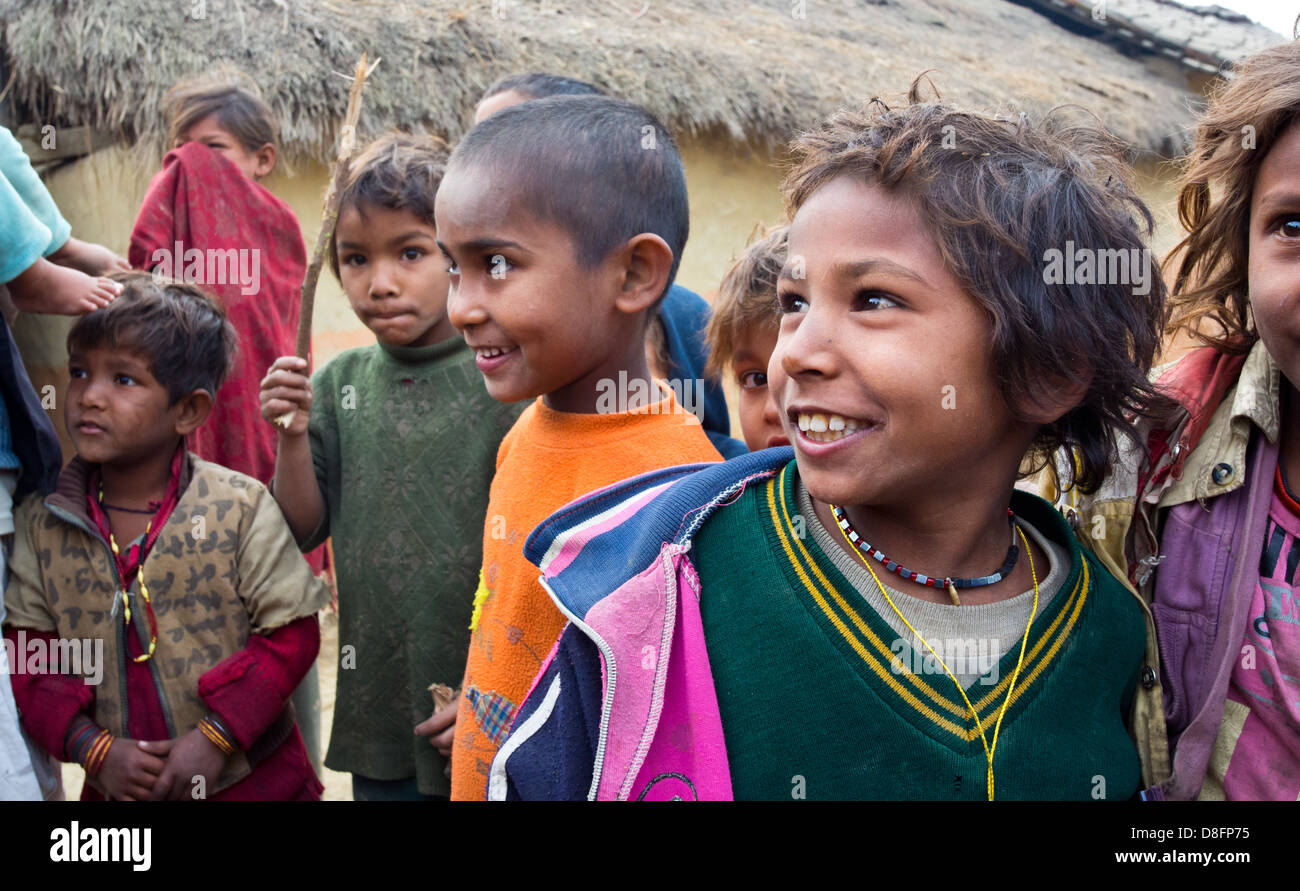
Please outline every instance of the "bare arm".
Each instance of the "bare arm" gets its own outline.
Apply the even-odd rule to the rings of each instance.
[[[312,401],[311,384],[305,374],[307,360],[287,355],[276,360],[261,384],[261,415],[269,422],[290,411],[294,412],[292,423],[279,431],[273,493],[297,541],[302,542],[317,528],[326,512],[316,476],[308,431],[308,423]]]

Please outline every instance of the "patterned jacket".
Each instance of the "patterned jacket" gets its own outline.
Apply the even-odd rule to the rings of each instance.
[[[265,486],[250,477],[187,454],[182,470],[180,498],[130,590],[132,630],[146,647],[150,638],[146,607],[139,591],[144,579],[157,621],[157,651],[149,663],[171,737],[175,738],[193,729],[209,710],[199,695],[199,680],[205,672],[246,647],[250,634],[264,634],[321,610],[330,600],[328,589],[303,560],[279,508]],[[121,586],[112,552],[89,516],[85,495],[91,466],[78,456],[61,472],[55,492],[42,500],[30,499],[17,511],[12,576],[5,591],[6,625],[56,633],[63,640],[103,640],[103,674],[94,699],[94,721],[119,736],[128,736],[125,667],[127,630],[122,614]],[[230,756],[213,792],[220,792],[252,771],[245,751]],[[268,734],[282,732],[282,719],[268,729]]]

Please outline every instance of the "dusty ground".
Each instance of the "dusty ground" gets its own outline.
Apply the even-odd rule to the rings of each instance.
[[[327,747],[332,723],[337,669],[338,637],[338,625],[337,614],[327,610],[321,616],[321,647],[317,662],[320,684],[322,714],[321,718],[322,754]],[[322,780],[325,787],[322,800],[352,800],[350,774],[336,772],[325,768]],[[67,800],[75,800],[79,797],[84,779],[84,772],[79,765],[65,764],[63,768],[63,779]]]

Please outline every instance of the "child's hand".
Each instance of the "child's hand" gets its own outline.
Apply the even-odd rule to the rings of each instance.
[[[121,800],[146,800],[150,798],[155,781],[164,769],[164,761],[143,747],[151,745],[137,740],[119,738],[113,740],[96,778],[110,799]]]
[[[459,707],[459,696],[458,698],[445,707],[433,713],[430,718],[416,725],[414,731],[416,735],[430,737],[430,742],[443,757],[451,757],[455,730],[455,724]]]
[[[196,728],[176,739],[142,743],[153,754],[166,757],[164,768],[153,784],[150,798],[154,800],[187,800],[193,797],[194,778],[200,776],[204,778],[203,790],[213,787],[225,763],[225,755]]]
[[[307,360],[292,356],[282,356],[274,362],[261,384],[260,396],[262,417],[273,423],[284,414],[293,412],[292,420],[286,428],[281,429],[281,435],[300,436],[306,433],[313,399],[310,381],[306,374]]]

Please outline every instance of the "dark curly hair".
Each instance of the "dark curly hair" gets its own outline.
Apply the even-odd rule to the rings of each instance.
[[[1162,416],[1171,405],[1147,380],[1159,347],[1166,291],[1158,273],[1147,266],[1145,295],[1130,283],[1077,283],[1074,276],[1051,276],[1049,259],[1077,245],[1101,257],[1134,258],[1147,259],[1146,241],[1154,228],[1152,215],[1133,187],[1120,142],[1092,122],[1073,121],[1059,108],[1036,126],[1024,115],[1007,117],[964,111],[940,101],[923,101],[919,93],[924,74],[913,83],[906,106],[891,108],[876,98],[859,112],[841,112],[791,143],[793,164],[782,186],[790,216],[822,185],[845,175],[911,196],[934,236],[945,265],[987,315],[991,325],[990,353],[998,387],[1011,411],[1021,416],[1061,385],[1087,388],[1079,405],[1040,429],[1032,446],[1036,468],[1059,447],[1075,449],[1080,470],[1069,484],[1095,492],[1111,468],[1117,432],[1138,439],[1133,421],[1140,415]]]
[[[219,301],[197,286],[138,271],[107,276],[122,285],[122,292],[106,306],[79,318],[66,337],[67,352],[102,347],[139,353],[148,361],[151,375],[168,390],[170,405],[199,388],[207,391],[215,398],[229,371],[237,350],[237,335]]]

